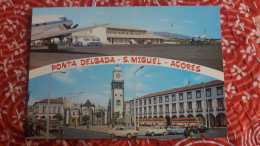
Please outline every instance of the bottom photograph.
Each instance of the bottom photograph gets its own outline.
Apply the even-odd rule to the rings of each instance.
[[[111,64],[107,65],[99,65],[75,68],[50,73],[30,79],[28,91],[29,95],[29,99],[27,107],[26,128],[26,139],[108,139],[119,138],[164,139],[197,138],[216,138],[227,137],[224,81],[211,77],[189,71],[165,67],[151,65],[131,64]]]

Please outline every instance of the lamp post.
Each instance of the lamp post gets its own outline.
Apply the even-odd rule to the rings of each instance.
[[[79,93],[75,93],[76,94],[77,102],[78,105],[78,96],[83,93],[85,92],[77,92]],[[74,94],[74,93],[71,92],[71,93],[68,94]]]
[[[46,127],[47,125],[46,129],[47,137],[49,137],[49,119],[50,105],[50,96],[51,90],[50,92],[51,86],[51,74],[53,73],[49,73],[49,87],[48,91],[49,89],[48,93],[48,97],[47,112],[47,122]],[[62,72],[58,72],[61,73],[67,73],[63,71],[60,71]]]
[[[138,70],[139,70],[143,68],[144,68],[144,66],[140,66],[134,73],[134,121],[135,131],[136,129],[136,111],[135,107],[136,101],[136,83],[135,76]],[[138,117],[138,127],[139,125],[139,115]]]

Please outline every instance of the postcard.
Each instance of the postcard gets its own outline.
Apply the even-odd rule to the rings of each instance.
[[[33,8],[31,39],[29,83],[29,99],[27,107],[27,129],[26,138],[31,139],[96,139],[129,138],[173,139],[180,138],[218,138],[227,136],[224,79],[222,57],[219,6],[193,6],[185,7],[180,7],[122,7],[49,8]]]

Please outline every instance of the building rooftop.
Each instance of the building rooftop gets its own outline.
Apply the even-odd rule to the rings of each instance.
[[[124,26],[120,25],[108,24],[110,25],[106,25],[106,28],[121,29],[133,30],[144,31],[148,31],[146,30],[141,28],[129,26]],[[94,23],[94,26],[98,25],[102,25],[102,23]]]
[[[189,86],[188,86],[177,88],[167,90],[153,93],[145,95],[139,98],[145,98],[152,97],[160,95],[170,94],[172,93],[181,92],[185,91],[190,90],[201,88],[203,88],[203,84],[201,83],[202,84],[197,84]],[[223,81],[215,80],[210,82],[204,83],[205,88],[210,87],[208,86],[220,85],[225,83]]]
[[[63,99],[59,98],[57,99],[50,99],[50,103],[58,103],[63,104]],[[45,99],[39,102],[36,103],[48,103],[48,99]]]

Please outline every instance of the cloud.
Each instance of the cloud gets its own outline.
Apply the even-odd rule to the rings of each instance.
[[[192,24],[190,23],[195,23],[195,21],[187,20],[182,20],[182,22]]]
[[[72,79],[70,71],[67,71],[64,73],[59,72],[53,73],[51,75],[52,78],[57,80],[63,83],[68,84],[74,84],[74,80]]]

